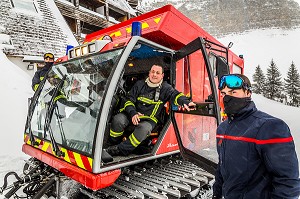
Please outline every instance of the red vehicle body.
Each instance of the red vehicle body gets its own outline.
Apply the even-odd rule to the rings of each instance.
[[[38,90],[33,99],[30,109],[24,136],[23,152],[50,166],[92,190],[98,190],[112,185],[121,173],[121,168],[165,156],[181,152],[183,157],[197,163],[209,172],[213,172],[217,161],[215,149],[215,130],[221,119],[219,97],[216,87],[219,77],[229,71],[243,73],[244,61],[196,24],[173,7],[169,5],[88,35],[83,44],[70,50],[67,56],[58,59],[52,71],[62,80],[60,86],[54,86],[56,97],[63,88],[69,92],[63,92],[66,98],[79,106],[84,107],[84,111],[79,111],[71,106],[65,106],[65,118],[58,119],[59,105],[52,107],[56,102],[53,96],[48,102],[42,96],[46,83]],[[197,105],[197,110],[188,112],[171,104],[166,105],[165,122],[155,138],[156,142],[153,147],[151,153],[127,157],[118,160],[103,162],[103,151],[106,140],[110,115],[113,111],[111,105],[121,79],[129,82],[129,88],[135,81],[130,81],[148,73],[149,67],[157,60],[167,62],[166,80],[178,90],[193,100]],[[98,108],[92,109],[85,105],[97,100],[91,100],[91,92],[89,86],[97,80],[92,80],[97,74],[85,71],[91,70],[86,65],[87,56],[94,62],[103,59],[102,53],[107,53],[111,68],[107,69],[110,73],[102,95],[98,94]],[[132,22],[141,22],[141,36],[132,36]],[[76,110],[77,115],[84,114],[86,119],[78,120],[69,119]],[[104,36],[110,36],[112,41],[102,40]],[[95,118],[90,116],[94,110],[98,111]],[[78,138],[71,133],[73,131],[77,135],[83,136],[83,138]],[[60,75],[55,69],[60,69],[64,75]],[[38,121],[43,125],[40,129],[37,125]],[[83,133],[88,130],[87,125],[91,129],[89,133]],[[72,70],[73,64],[79,71]],[[81,125],[79,121],[87,121]],[[100,54],[97,58],[92,56]],[[45,109],[43,104],[48,104]],[[80,69],[79,65],[85,68]],[[89,96],[87,101],[85,96]],[[62,135],[62,126],[64,130]]]

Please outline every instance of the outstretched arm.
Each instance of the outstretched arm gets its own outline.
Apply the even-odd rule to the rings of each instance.
[[[196,109],[194,108],[196,105],[195,103],[190,101],[184,94],[178,91],[170,85],[168,85],[166,94],[170,95],[169,96],[169,98],[175,105],[179,105],[184,107],[187,111],[194,110]]]

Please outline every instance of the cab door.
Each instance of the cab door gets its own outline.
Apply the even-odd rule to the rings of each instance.
[[[218,156],[216,150],[216,129],[220,122],[219,106],[216,86],[215,84],[217,77],[214,77],[205,46],[205,40],[199,37],[176,52],[174,56],[174,62],[173,77],[175,78],[174,85],[177,90],[181,91],[193,101],[196,105],[196,110],[190,111],[189,112],[178,106],[171,105],[171,117],[178,142],[181,154],[184,158],[213,174],[214,175],[218,160]]]

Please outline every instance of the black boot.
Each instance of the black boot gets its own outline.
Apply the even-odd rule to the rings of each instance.
[[[109,146],[106,150],[106,152],[110,154],[112,156],[118,156],[123,155],[120,150],[119,151],[118,145],[112,145],[114,146]]]

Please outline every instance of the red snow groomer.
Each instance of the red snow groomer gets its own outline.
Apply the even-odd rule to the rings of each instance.
[[[216,151],[215,134],[216,129],[221,120],[219,98],[216,86],[221,75],[233,72],[243,73],[244,61],[172,6],[169,5],[86,36],[84,43],[69,50],[67,56],[58,59],[36,91],[30,105],[24,135],[23,152],[32,157],[24,166],[24,174],[20,176],[15,173],[9,173],[5,178],[5,183],[1,191],[9,189],[5,198],[18,197],[17,191],[22,189],[28,198],[66,197],[71,198],[170,198],[192,197],[210,198],[211,188],[218,159]],[[146,77],[152,64],[162,63],[165,67],[164,80],[196,103],[196,110],[187,112],[183,108],[168,102],[161,120],[142,146],[147,150],[127,156],[117,156],[112,158],[105,150],[107,143],[112,116],[118,112],[121,99],[129,91],[136,81]],[[7,185],[7,177],[13,174],[18,179],[10,186]],[[129,128],[124,138],[130,134]]]

